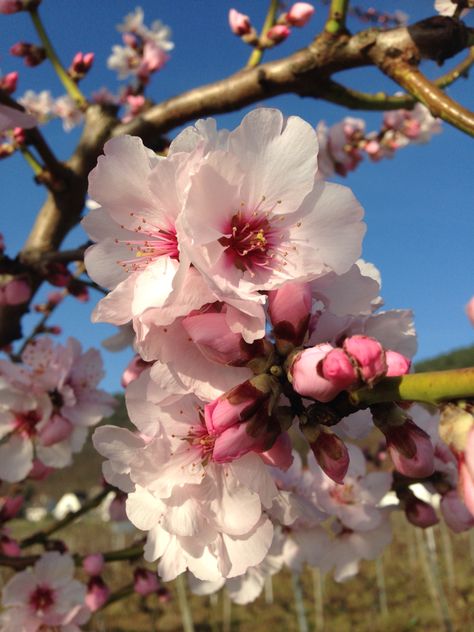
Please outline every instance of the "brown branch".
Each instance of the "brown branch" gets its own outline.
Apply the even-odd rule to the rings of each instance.
[[[397,57],[405,62],[416,63],[422,58],[441,60],[454,55],[468,46],[472,31],[461,22],[449,18],[437,17],[416,24],[408,28],[400,27],[384,31],[368,29],[352,36],[342,32],[337,35],[322,33],[307,47],[286,58],[241,71],[222,80],[191,90],[152,107],[128,124],[119,124],[112,110],[95,105],[89,107],[85,116],[85,127],[77,149],[71,158],[65,163],[64,188],[50,193],[37,218],[20,256],[20,262],[33,266],[47,253],[56,251],[71,228],[78,223],[84,205],[88,174],[94,166],[104,144],[112,135],[133,134],[140,136],[145,143],[156,149],[160,147],[162,135],[173,128],[203,116],[233,111],[280,94],[289,93],[334,101],[334,89],[328,81],[333,73],[361,66],[376,65],[382,68],[391,60]],[[20,319],[29,307],[25,305],[0,308],[0,348],[21,336]],[[42,281],[41,275],[32,273],[30,281],[34,292]]]

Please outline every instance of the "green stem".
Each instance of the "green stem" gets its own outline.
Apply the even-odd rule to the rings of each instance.
[[[454,67],[452,70],[433,81],[438,88],[443,88],[447,87],[457,80],[461,76],[467,77],[468,72],[474,62],[474,47],[471,47],[467,56],[467,57]]]
[[[350,0],[332,0],[331,2],[328,19],[325,26],[325,32],[335,35],[345,29],[345,23]]]
[[[274,25],[276,21],[276,16],[279,4],[279,0],[270,0],[270,4],[264,24],[261,31],[260,40],[267,32]],[[252,68],[258,65],[263,57],[264,48],[256,47],[251,54],[247,63],[246,68]]]
[[[112,604],[122,599],[126,598],[130,596],[134,593],[134,583],[130,583],[115,591],[111,593],[109,597],[105,603],[100,609],[101,610],[105,609]]]
[[[474,367],[461,369],[411,374],[405,375],[400,377],[386,378],[382,380],[372,388],[364,388],[349,394],[350,400],[355,406],[364,407],[372,404],[399,401],[411,402],[415,401],[436,404],[440,402],[474,397]]]
[[[48,57],[54,68],[60,80],[64,86],[67,92],[76,102],[79,107],[86,107],[87,101],[77,85],[69,75],[61,63],[45,30],[37,9],[38,8],[34,8],[29,11],[35,28]]]
[[[43,167],[41,165],[35,157],[28,148],[22,147],[20,150],[23,156],[35,175],[36,176],[40,175],[43,171]]]

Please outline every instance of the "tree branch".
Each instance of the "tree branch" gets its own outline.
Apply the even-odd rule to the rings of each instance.
[[[345,29],[345,25],[347,13],[349,6],[349,0],[331,0],[329,15],[325,27],[326,32],[335,35]]]

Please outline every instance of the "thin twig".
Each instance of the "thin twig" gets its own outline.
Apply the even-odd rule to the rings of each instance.
[[[269,29],[275,24],[276,20],[276,16],[279,5],[279,0],[270,0],[270,4],[267,13],[260,35],[259,40],[260,41],[264,38]],[[263,56],[264,48],[257,46],[253,51],[250,56],[246,66],[248,68],[253,68],[259,64]]]

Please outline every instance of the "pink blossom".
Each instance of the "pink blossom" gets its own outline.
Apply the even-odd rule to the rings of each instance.
[[[321,402],[328,402],[335,398],[342,389],[322,376],[319,370],[321,363],[327,355],[334,348],[329,343],[323,343],[307,349],[297,354],[290,367],[289,377],[295,391],[305,397],[309,397]]]
[[[82,562],[83,567],[86,573],[90,576],[97,576],[101,574],[103,570],[104,566],[104,556],[100,553],[96,553],[94,554],[90,554],[85,557]]]
[[[5,610],[0,619],[1,629],[9,632],[22,629],[35,630],[42,628],[54,627],[60,630],[77,630],[78,626],[88,621],[91,612],[83,605],[86,594],[85,586],[73,578],[74,570],[74,561],[70,555],[57,552],[47,552],[38,560],[34,566],[16,574],[5,584],[2,593],[2,604]]]
[[[272,42],[277,43],[277,44],[285,40],[291,34],[291,30],[287,26],[283,24],[276,24],[268,30],[265,34],[266,38]]]
[[[65,131],[69,131],[82,122],[84,114],[77,106],[74,100],[68,95],[64,95],[64,96],[57,98],[54,103],[52,109],[53,114],[62,119],[63,124],[63,128]]]
[[[36,93],[29,89],[18,101],[24,107],[26,111],[36,119],[36,124],[44,123],[50,119],[53,113],[54,101],[49,91],[45,90],[39,93]],[[32,127],[33,125],[20,125],[20,127]],[[4,106],[0,106],[0,115],[1,113]]]
[[[231,8],[228,15],[229,25],[233,33],[239,36],[245,35],[251,32],[252,28],[250,20],[248,16],[243,14],[232,8]]]
[[[286,21],[293,26],[301,27],[307,24],[310,19],[315,11],[314,6],[309,3],[303,2],[297,2],[291,6],[290,9],[286,15]]]

